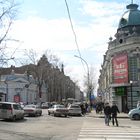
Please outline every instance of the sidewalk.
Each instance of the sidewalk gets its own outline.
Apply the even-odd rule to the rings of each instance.
[[[104,118],[104,113],[100,114],[101,113],[98,114],[97,115],[95,110],[92,110],[89,114],[88,112],[86,116],[91,117],[100,118]],[[118,113],[118,118],[122,118],[126,119],[129,118],[127,113]]]

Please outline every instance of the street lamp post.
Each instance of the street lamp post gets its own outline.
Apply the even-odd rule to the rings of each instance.
[[[8,95],[9,97],[8,92],[8,82],[6,81],[4,81],[6,85],[6,92],[5,101],[9,102],[8,101],[8,97],[9,99]]]
[[[131,94],[131,110],[133,107],[133,98],[132,91],[132,87],[133,81],[130,81]]]
[[[73,56],[76,57],[80,59],[85,63],[87,68],[87,72],[88,84],[88,91],[90,106],[91,104],[91,90],[89,84],[89,68],[88,64],[83,58],[76,55]]]

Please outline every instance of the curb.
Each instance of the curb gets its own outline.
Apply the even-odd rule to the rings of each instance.
[[[88,112],[86,116],[89,117],[100,118],[104,118],[104,114],[97,114],[93,111],[89,113]],[[120,114],[122,113],[118,114],[117,118],[125,119],[129,119],[130,118],[126,115],[128,114]]]

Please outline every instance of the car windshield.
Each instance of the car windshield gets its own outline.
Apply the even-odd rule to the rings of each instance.
[[[48,103],[44,103],[41,105],[48,105]]]
[[[64,106],[62,105],[57,105],[56,108],[64,108]]]
[[[71,108],[81,108],[79,106],[73,105],[72,104]]]
[[[33,105],[27,105],[24,107],[29,108],[35,108],[37,106]]]

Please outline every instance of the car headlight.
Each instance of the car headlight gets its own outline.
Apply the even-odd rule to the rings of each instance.
[[[130,116],[134,113],[131,111],[127,114]]]

